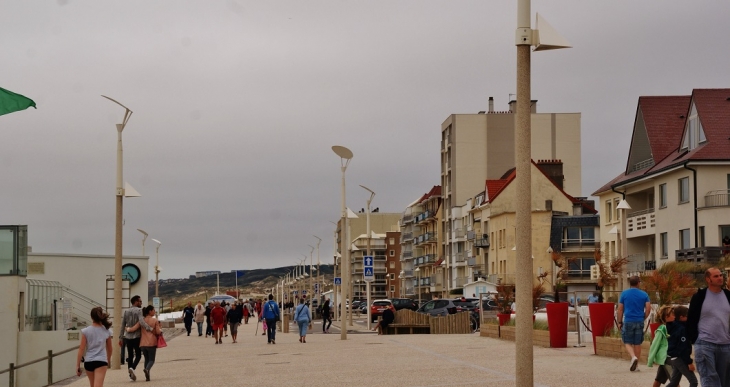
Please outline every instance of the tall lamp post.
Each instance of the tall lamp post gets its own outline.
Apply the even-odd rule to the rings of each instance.
[[[156,254],[155,275],[155,297],[159,297],[159,274],[161,270],[160,271],[159,262],[159,249],[161,245],[160,241],[156,239],[152,239],[156,244],[157,242],[156,250]]]
[[[343,272],[341,289],[343,289],[343,298],[345,298],[344,290],[349,289],[349,273],[350,269],[349,264],[349,242],[346,238],[342,237],[346,232],[347,215],[346,206],[346,195],[345,172],[354,154],[348,148],[341,146],[331,146],[334,153],[341,158],[341,233],[341,256],[342,254],[341,271]],[[347,328],[343,325],[341,328],[341,340],[347,340]],[[120,267],[120,274],[121,272],[121,265]]]
[[[405,273],[404,270],[401,270],[400,274],[399,272],[400,285],[399,294],[401,298],[404,298],[405,295],[404,284]]]
[[[141,229],[138,229],[136,230],[143,234],[142,247],[142,256],[146,255],[145,254],[145,242],[148,236],[148,233]]]
[[[323,291],[323,285],[321,279],[322,277],[320,263],[320,244],[322,240],[318,237],[315,234],[314,236],[318,241],[316,245],[318,262],[317,267],[317,281],[319,288],[318,286],[319,291],[318,298],[321,298],[321,295]]]
[[[113,327],[119,327],[122,322],[122,246],[123,240],[122,236],[123,218],[123,199],[125,192],[123,181],[123,156],[122,133],[132,114],[131,110],[117,101],[108,97],[101,95],[105,98],[119,105],[125,109],[124,117],[121,124],[116,124],[117,134],[117,142],[116,183],[116,190],[115,194],[116,200],[115,231],[115,253],[114,278]],[[112,369],[120,369],[120,350],[119,346],[113,345],[111,364]]]
[[[414,288],[417,288],[418,294],[418,298],[419,308],[421,304],[421,298],[420,279],[420,267],[418,267],[414,270],[417,275],[417,286]]]
[[[364,189],[370,193],[370,197],[366,201],[367,206],[366,207],[367,212],[366,215],[367,245],[367,256],[371,256],[371,239],[370,216],[371,211],[370,208],[372,200],[375,195],[375,192],[363,185],[359,186]],[[371,328],[371,291],[370,282],[366,278],[366,282],[367,316],[367,329],[370,330]],[[375,266],[374,258],[373,260],[373,271]]]

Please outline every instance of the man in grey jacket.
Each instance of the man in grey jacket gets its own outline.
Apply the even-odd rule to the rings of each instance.
[[[141,353],[140,344],[141,332],[139,328],[132,332],[128,332],[127,329],[132,327],[139,323],[141,327],[148,331],[152,331],[152,327],[147,324],[144,319],[141,307],[142,301],[140,295],[135,295],[130,301],[132,306],[124,311],[122,324],[120,328],[119,337],[119,345],[122,346],[126,341],[126,349],[128,356],[126,360],[128,367],[129,376],[132,381],[137,380],[134,371],[141,359]]]

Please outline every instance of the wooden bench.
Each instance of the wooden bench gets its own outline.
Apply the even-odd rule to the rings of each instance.
[[[430,334],[430,316],[425,314],[418,313],[407,309],[403,309],[396,312],[394,322],[389,324],[387,328],[383,330],[383,334]],[[378,317],[379,322],[383,317]]]

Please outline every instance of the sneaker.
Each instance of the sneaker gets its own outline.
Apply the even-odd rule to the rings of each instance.
[[[637,367],[638,363],[638,359],[635,357],[634,356],[631,360],[630,372],[631,371],[635,371]]]
[[[143,369],[143,373],[144,371],[146,381],[150,381],[150,374],[149,370],[145,369]]]
[[[272,344],[275,344],[275,340],[272,340]]]
[[[129,377],[132,381],[136,381],[136,376],[133,368],[128,368]]]

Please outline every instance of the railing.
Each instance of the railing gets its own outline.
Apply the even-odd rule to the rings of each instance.
[[[730,190],[715,190],[707,193],[704,198],[704,207],[715,207],[730,206]]]
[[[463,287],[468,282],[468,278],[464,277],[457,277],[455,280],[456,287]]]
[[[644,261],[644,267],[645,271],[654,270],[656,270],[656,261]]]
[[[630,213],[627,217],[627,237],[638,236],[644,236],[653,233],[653,229],[655,226],[655,220],[654,207]]]
[[[647,159],[636,163],[632,166],[630,168],[629,172],[632,172],[642,170],[650,167],[654,165],[654,160],[652,159]]]
[[[440,275],[431,275],[430,278],[431,284],[434,285],[441,285],[442,283],[442,276]]]
[[[563,239],[561,243],[562,250],[577,249],[589,249],[594,250],[592,249],[600,248],[600,241],[593,239]]]
[[[402,254],[404,258],[409,258],[413,257],[413,251],[404,251],[403,254]]]
[[[476,257],[469,257],[467,260],[467,265],[471,267],[476,266]]]
[[[413,277],[414,275],[414,271],[412,270],[404,270],[404,276],[407,277]]]
[[[402,234],[401,238],[401,242],[405,242],[408,240],[413,238],[413,233],[411,232],[406,232]]]
[[[411,222],[413,219],[413,215],[411,214],[407,215],[404,215],[402,218],[402,224],[405,224]]]
[[[475,240],[474,245],[476,247],[485,248],[490,246],[489,239],[490,238],[480,238]]]
[[[466,253],[464,252],[457,252],[455,256],[455,261],[456,263],[460,263],[464,262],[466,257]]]
[[[714,264],[718,263],[722,258],[724,254],[730,253],[730,248],[707,246],[709,247],[705,247],[690,249],[676,250],[676,261],[681,262],[691,262],[697,264],[706,264],[704,263]]]
[[[474,240],[476,237],[476,232],[472,230],[473,231],[467,231],[467,240]]]
[[[463,228],[456,228],[454,231],[455,238],[464,238],[465,236],[465,232]]]
[[[47,375],[47,381],[49,386],[53,384],[53,358],[78,349],[79,345],[71,348],[55,353],[51,350],[48,351],[48,355],[44,357],[27,362],[16,366],[13,362],[9,364],[9,368],[4,370],[0,370],[0,374],[9,373],[9,382],[8,387],[15,387],[15,371],[21,368],[37,363],[48,360]]]
[[[434,254],[429,254],[415,258],[414,265],[418,266],[433,263],[435,263],[436,259],[436,255]]]

